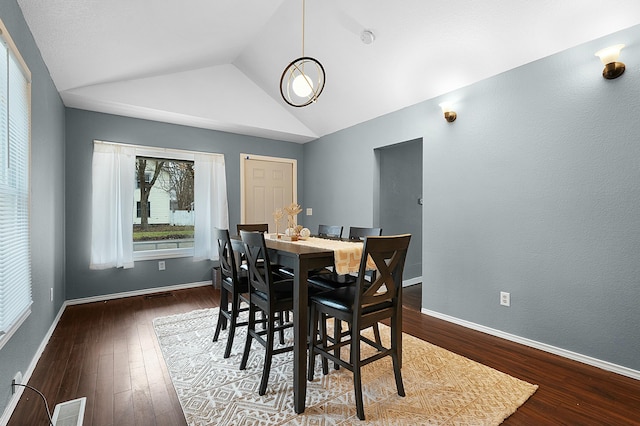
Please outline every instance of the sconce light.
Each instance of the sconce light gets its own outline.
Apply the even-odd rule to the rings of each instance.
[[[456,120],[457,116],[456,112],[452,110],[452,103],[450,102],[444,102],[439,105],[444,113],[444,117],[447,122],[451,123]]]
[[[594,54],[599,57],[601,61],[605,66],[602,74],[605,79],[614,79],[620,76],[625,72],[625,63],[617,62],[621,49],[626,45],[622,44],[619,44],[602,49]]]

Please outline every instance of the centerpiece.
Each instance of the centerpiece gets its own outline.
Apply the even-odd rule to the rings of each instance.
[[[302,210],[301,206],[296,203],[292,202],[289,206],[284,207],[284,209],[287,213],[287,229],[285,230],[285,234],[282,239],[289,241],[297,241],[299,237],[299,234],[303,227],[296,224],[296,217]]]
[[[279,221],[284,217],[284,213],[282,209],[281,208],[277,208],[272,214],[273,217],[275,222],[275,228],[276,232],[275,235],[275,239],[279,239],[281,238],[278,231]]]

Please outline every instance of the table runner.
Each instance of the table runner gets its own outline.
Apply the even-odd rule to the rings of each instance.
[[[336,273],[343,275],[350,273],[358,272],[362,255],[363,247],[363,242],[359,241],[350,241],[336,240],[312,237],[309,237],[305,240],[291,241],[279,240],[285,243],[308,246],[313,247],[330,250],[334,251],[334,269]],[[367,269],[374,270],[376,265],[370,257],[367,262]],[[274,238],[276,234],[270,234],[269,238]]]

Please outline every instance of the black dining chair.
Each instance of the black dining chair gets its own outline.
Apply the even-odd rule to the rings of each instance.
[[[348,286],[355,285],[357,281],[357,277],[352,274],[341,275],[329,270],[330,273],[323,273],[315,274],[309,277],[308,282],[316,288],[321,289],[331,290]],[[363,241],[367,236],[380,236],[382,233],[382,228],[376,227],[350,227],[349,232],[349,240]],[[338,341],[351,332],[349,331],[343,331],[341,321],[337,318],[334,323],[334,332],[333,341]],[[376,271],[369,270],[365,272],[365,279],[370,282],[375,278]],[[379,328],[377,324],[373,324],[373,329],[376,342],[380,343],[380,337]],[[339,364],[334,363],[334,368],[339,369]]]
[[[364,237],[369,236],[378,236],[382,235],[382,228],[376,227],[353,227],[353,226],[349,228],[349,233],[348,238],[351,240],[364,240]]]
[[[343,226],[333,225],[329,225],[319,224],[318,229],[317,236],[323,238],[341,238],[343,229]]]
[[[256,231],[264,233],[268,233],[268,224],[264,223],[259,223],[261,224],[237,224],[236,228],[237,230],[237,235],[240,235],[240,231],[243,230],[247,231],[252,232]]]
[[[232,348],[236,327],[249,325],[247,321],[238,321],[239,314],[248,310],[249,301],[245,294],[248,293],[249,287],[247,273],[239,268],[236,254],[238,251],[234,246],[227,229],[221,229],[215,228],[213,232],[218,246],[219,260],[221,276],[221,282],[220,305],[219,314],[213,339],[214,342],[218,341],[221,330],[229,328],[226,347],[224,354],[224,358],[228,358]],[[246,307],[241,307],[242,302],[246,302]],[[242,244],[239,241],[235,244]]]
[[[362,381],[361,370],[363,366],[387,356],[391,356],[398,395],[405,396],[401,372],[401,335],[402,331],[401,316],[401,298],[403,270],[411,234],[394,236],[373,236],[365,238],[362,258],[356,284],[317,294],[310,296],[311,310],[310,312],[313,330],[310,334],[308,356],[308,380],[313,380],[314,375],[315,357],[319,354],[323,359],[322,369],[324,375],[328,374],[328,369],[324,360],[328,359],[352,371],[353,376],[357,415],[360,420],[365,420],[362,390]],[[349,324],[350,334],[349,339],[329,340],[324,325],[324,317],[331,317]],[[390,320],[391,339],[388,344],[374,341],[362,334],[362,331],[386,319]],[[376,266],[378,273],[374,281],[370,282],[365,279],[367,257],[371,258]],[[374,354],[362,359],[361,342],[377,350]],[[349,359],[341,359],[340,348],[349,345]]]
[[[330,269],[324,269],[315,274],[314,273],[308,281],[314,286],[330,290],[332,289],[354,284],[356,279],[352,274],[341,275],[337,274]],[[367,236],[378,236],[382,235],[382,228],[375,227],[350,227],[349,234],[349,240],[358,240],[362,241]],[[371,278],[375,273],[375,271],[367,271],[367,277]]]
[[[262,377],[259,387],[258,395],[265,395],[273,356],[294,350],[292,345],[275,348],[275,336],[276,332],[280,333],[280,342],[284,344],[283,335],[285,329],[292,327],[293,323],[286,321],[283,313],[293,310],[293,280],[283,278],[273,272],[263,233],[240,230],[240,234],[243,242],[249,275],[249,312],[247,336],[240,366],[240,370],[245,370],[251,348],[252,339],[258,341],[265,349],[265,356]],[[262,312],[266,322],[266,328],[261,330],[256,329],[256,315],[258,311]]]

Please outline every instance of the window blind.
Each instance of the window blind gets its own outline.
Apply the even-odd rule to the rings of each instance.
[[[3,24],[0,20],[0,187],[0,348],[4,344],[30,312],[32,302],[31,295],[31,269],[29,223],[30,106],[30,74],[7,32]]]

